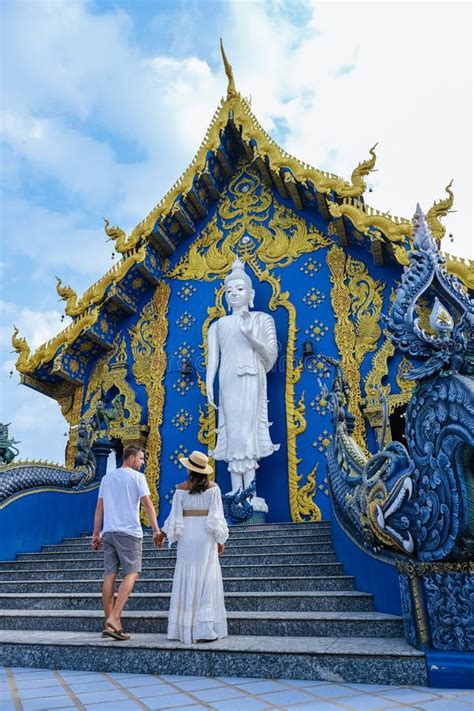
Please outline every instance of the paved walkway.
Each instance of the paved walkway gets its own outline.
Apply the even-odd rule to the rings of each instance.
[[[184,676],[93,673],[74,671],[56,671],[0,667],[0,711],[35,711],[55,709],[78,709],[90,711],[124,711],[156,709],[181,709],[185,711],[204,709],[219,711],[257,711],[261,709],[275,709],[297,711],[367,711],[403,709],[421,709],[429,711],[473,711],[474,692],[459,690],[443,690],[418,687],[403,687],[372,685],[340,684],[318,681],[270,680],[228,677],[212,678]]]

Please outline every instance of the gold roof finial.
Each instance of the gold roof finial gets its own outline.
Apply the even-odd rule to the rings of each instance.
[[[445,217],[451,210],[454,203],[454,195],[451,189],[453,181],[452,179],[445,189],[449,196],[434,203],[426,215],[426,221],[435,240],[439,245],[446,232],[446,229],[440,220],[441,217]]]
[[[236,96],[237,92],[235,85],[232,68],[226,56],[223,44],[222,38],[220,38],[220,47],[226,75],[228,80],[227,93],[227,99],[230,99]]]

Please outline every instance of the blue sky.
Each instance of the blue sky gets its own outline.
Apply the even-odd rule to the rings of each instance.
[[[252,109],[265,128],[290,152],[312,164],[346,177],[378,140],[378,171],[371,176],[373,207],[410,217],[418,200],[425,209],[442,196],[445,185],[453,177],[457,210],[444,221],[455,240],[444,248],[458,255],[472,256],[472,182],[472,8],[470,3],[268,2],[181,0],[88,1],[52,0],[1,2],[2,88],[1,280],[1,421],[12,421],[11,433],[22,440],[22,455],[62,460],[66,427],[56,403],[19,385],[17,375],[8,376],[14,361],[9,342],[14,321],[34,348],[61,329],[61,309],[55,289],[56,274],[80,293],[111,266],[112,249],[103,232],[103,216],[129,231],[149,212],[192,160],[226,86],[219,50],[219,36],[223,36],[239,90],[252,101]]]

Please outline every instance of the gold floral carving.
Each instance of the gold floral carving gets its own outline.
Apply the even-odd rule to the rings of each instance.
[[[346,259],[346,270],[348,277],[348,289],[352,297],[351,314],[356,331],[355,354],[359,367],[366,354],[375,350],[381,334],[381,329],[379,325],[383,300],[383,287],[382,283],[373,279],[368,273],[366,266],[360,261],[354,259],[348,255]]]
[[[153,323],[153,342],[154,350],[151,361],[151,369],[152,377],[149,384],[148,399],[148,419],[149,433],[146,446],[147,463],[146,468],[146,476],[157,515],[159,512],[159,498],[158,489],[160,473],[160,461],[162,445],[161,433],[160,429],[163,421],[163,414],[165,398],[164,380],[167,361],[165,347],[168,334],[168,310],[170,291],[170,285],[161,280],[156,289],[153,299],[155,317]]]
[[[331,245],[332,241],[274,199],[272,192],[263,186],[259,178],[243,167],[229,185],[219,202],[216,214],[189,248],[188,252],[168,275],[171,278],[213,281],[228,272],[244,237],[255,241],[257,256],[267,265],[284,267],[291,263],[301,255]],[[238,189],[244,181],[248,189],[245,193]],[[218,227],[218,217],[222,221],[223,231]]]
[[[298,489],[297,498],[297,508],[300,519],[298,520],[311,521],[317,521],[321,520],[321,514],[319,508],[315,505],[314,500],[316,493],[316,473],[320,462],[318,462],[308,476],[306,483]]]
[[[118,338],[112,353],[101,358],[96,365],[89,381],[85,398],[83,418],[88,421],[95,411],[103,394],[115,387],[123,399],[124,418],[110,423],[110,438],[118,438],[121,442],[140,438],[142,429],[141,425],[142,407],[136,402],[134,390],[127,381],[127,373],[128,369],[125,338]]]
[[[72,394],[63,400],[59,400],[62,413],[70,427],[68,440],[66,448],[65,463],[67,467],[73,468],[77,449],[78,433],[78,426],[80,422],[84,390],[83,386],[76,388]]]
[[[154,343],[154,324],[156,317],[155,297],[144,308],[141,316],[137,323],[128,330],[131,338],[131,348],[133,359],[133,363],[132,370],[137,383],[145,386],[148,394],[152,380],[152,375],[151,362],[155,348]]]
[[[334,333],[336,342],[341,358],[341,366],[349,385],[349,408],[355,419],[353,438],[363,450],[367,451],[365,439],[365,424],[361,409],[362,398],[360,384],[360,364],[365,354],[357,333],[357,325],[350,319],[353,313],[352,304],[353,297],[346,282],[348,275],[346,264],[351,258],[347,257],[343,249],[335,245],[327,254],[327,261],[330,271],[330,276],[332,284],[331,295],[331,300],[336,319]],[[365,348],[375,350],[376,342],[369,340],[365,341],[365,334],[361,342],[365,342]],[[367,301],[367,295],[361,302],[359,298],[359,310]]]

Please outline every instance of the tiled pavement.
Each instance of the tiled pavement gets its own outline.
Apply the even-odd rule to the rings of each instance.
[[[462,690],[445,690],[416,687],[404,687],[323,682],[319,681],[274,680],[228,677],[213,678],[165,675],[161,676],[150,675],[94,673],[74,671],[55,671],[20,668],[0,668],[0,711],[36,711],[54,709],[78,709],[90,711],[131,711],[137,709],[182,709],[186,711],[205,709],[220,711],[257,711],[261,709],[289,709],[293,711],[367,711],[405,709],[422,709],[426,711],[468,711],[474,707],[474,692]]]

